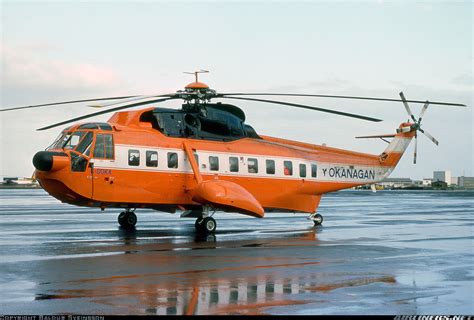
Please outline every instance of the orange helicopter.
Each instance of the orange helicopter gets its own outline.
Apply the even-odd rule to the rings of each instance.
[[[400,93],[401,99],[307,94],[263,93],[219,93],[198,80],[198,74],[208,70],[194,71],[195,81],[175,93],[151,96],[127,96],[70,101],[5,109],[0,111],[7,111],[81,102],[121,100],[101,106],[111,108],[51,125],[37,130],[44,130],[99,115],[128,108],[171,100],[185,100],[180,110],[152,107],[139,110],[116,112],[106,123],[94,122],[75,124],[63,130],[59,136],[46,150],[36,153],[33,159],[37,180],[48,193],[62,202],[80,206],[107,208],[124,208],[117,218],[123,228],[133,228],[138,220],[134,211],[138,208],[148,208],[171,213],[182,212],[181,217],[196,218],[195,229],[201,233],[213,233],[216,229],[216,222],[213,216],[216,211],[235,212],[260,218],[267,212],[292,212],[307,213],[315,225],[321,225],[323,218],[317,211],[322,195],[326,193],[381,181],[393,171],[410,142],[420,131],[438,146],[438,141],[421,128],[421,120],[429,104],[459,106],[464,104],[408,100]],[[260,135],[246,122],[245,113],[235,105],[210,102],[214,98],[271,103],[323,112],[377,122],[382,120],[361,115],[281,101],[253,98],[248,96],[295,96],[403,102],[412,122],[402,122],[394,134],[357,137],[362,138],[380,138],[390,143],[382,153],[374,155]],[[418,120],[412,113],[408,103],[424,103]],[[416,143],[414,161],[416,164]]]

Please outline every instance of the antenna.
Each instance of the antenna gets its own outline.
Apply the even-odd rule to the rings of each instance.
[[[198,74],[201,73],[208,73],[211,71],[200,69],[199,71],[189,72],[184,72],[182,73],[189,74],[194,74],[195,76],[195,82],[198,82]]]

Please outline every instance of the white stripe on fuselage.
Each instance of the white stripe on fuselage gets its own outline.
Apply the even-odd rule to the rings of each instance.
[[[330,163],[299,158],[275,156],[266,156],[254,154],[231,153],[199,150],[195,152],[198,156],[199,169],[202,175],[215,175],[235,177],[280,179],[318,181],[357,183],[363,184],[381,180],[391,172],[391,168],[380,166],[368,166]],[[115,149],[115,160],[99,159],[94,159],[94,168],[103,169],[171,173],[193,174],[191,166],[183,149],[167,148],[157,148],[144,146],[116,144]],[[151,167],[146,165],[146,151],[154,151],[158,153],[158,167]],[[139,166],[129,166],[129,150],[138,150],[140,154]],[[168,168],[168,152],[175,152],[178,156],[178,168]],[[230,172],[229,157],[238,157],[239,172]],[[218,171],[210,170],[209,156],[217,156],[219,160],[219,167]],[[249,173],[249,158],[258,159],[258,173]],[[266,160],[275,160],[275,174],[267,174],[266,166]],[[293,175],[284,175],[284,161],[291,161],[293,166]],[[306,177],[300,177],[300,164],[306,165]],[[317,165],[317,177],[311,177],[311,164]]]

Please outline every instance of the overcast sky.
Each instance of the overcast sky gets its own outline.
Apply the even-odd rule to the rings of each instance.
[[[398,98],[398,92],[403,91],[408,99],[448,101],[468,104],[468,108],[431,106],[424,117],[423,127],[441,142],[438,147],[421,135],[418,142],[418,165],[413,165],[413,142],[392,177],[430,178],[433,170],[452,170],[453,176],[474,175],[473,136],[473,6],[471,1],[423,2],[404,1],[396,2],[289,2],[163,2],[157,1],[135,2],[23,2],[2,0],[1,5],[1,108],[76,99],[116,95],[169,93],[182,88],[193,79],[182,72],[202,68],[212,71],[200,79],[218,91],[277,92],[358,95]],[[387,144],[379,140],[355,140],[354,136],[392,133],[407,116],[402,103],[365,102],[344,100],[289,98],[285,100],[381,118],[384,122],[376,123],[282,106],[245,102],[237,103],[247,114],[247,120],[259,133],[375,154],[381,153]],[[0,176],[30,176],[34,170],[31,160],[35,152],[44,149],[61,132],[61,127],[37,133],[36,128],[95,111],[82,104],[0,113]],[[416,116],[422,105],[411,105]],[[177,107],[177,102],[167,102],[162,106]],[[111,116],[105,115],[92,120],[105,121]]]

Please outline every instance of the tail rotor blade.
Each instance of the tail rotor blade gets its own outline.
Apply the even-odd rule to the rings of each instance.
[[[414,159],[413,163],[416,164],[417,154],[417,136],[415,132],[415,140],[414,155]]]
[[[426,102],[423,107],[421,112],[420,113],[418,121],[419,124],[421,122],[422,118],[428,107],[429,103],[429,101],[426,101]]]
[[[421,131],[427,138],[431,140],[434,144],[439,145],[438,139],[437,141],[432,135],[425,131],[421,129],[418,130]]]
[[[411,110],[403,93],[404,92],[400,92],[399,94],[402,100],[407,112],[411,118],[412,118],[415,123],[416,121],[416,120],[414,116],[411,111]]]

